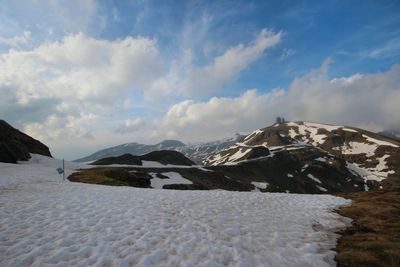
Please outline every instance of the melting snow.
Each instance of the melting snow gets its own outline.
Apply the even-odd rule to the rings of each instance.
[[[309,195],[266,193],[262,194],[219,191],[186,191],[147,189],[93,185],[78,183],[62,182],[55,169],[61,165],[60,161],[43,158],[38,161],[19,165],[0,163],[0,181],[6,181],[0,191],[0,266],[45,266],[49,265],[68,266],[263,266],[335,266],[333,249],[338,235],[334,234],[338,227],[343,227],[350,221],[331,211],[339,206],[350,204],[349,200],[328,195]],[[67,163],[67,174],[82,165]],[[314,224],[322,226],[316,230]]]
[[[259,134],[263,132],[262,130],[258,129],[256,130],[244,138],[244,141],[249,141],[254,137]]]
[[[311,174],[308,174],[307,177],[313,180],[318,183],[322,183],[321,180],[315,177]]]
[[[265,182],[253,182],[255,181],[251,182],[251,184],[258,188],[262,189],[266,189],[267,188],[269,184]]]
[[[359,131],[356,131],[356,130],[344,127],[343,126],[342,130],[350,132],[354,132],[356,133]]]
[[[151,173],[149,174],[153,177],[151,180],[151,186],[154,188],[158,189],[162,189],[164,185],[175,184],[192,184],[192,182],[191,181],[186,179],[179,174],[180,173],[172,172],[161,173],[164,175],[168,177],[168,179],[166,178],[162,179],[157,177],[156,174],[157,173]]]
[[[316,185],[316,187],[320,190],[324,192],[327,192],[327,189],[323,187]]]
[[[303,172],[307,169],[309,165],[307,164],[306,164],[302,167],[301,172]]]
[[[386,141],[379,140],[368,136],[363,134],[362,136],[368,140],[370,142],[380,145],[395,147],[399,147],[399,146]]]
[[[378,146],[376,144],[372,144],[356,142],[349,142],[348,145],[346,145],[339,147],[335,147],[331,149],[338,150],[339,150],[344,154],[360,154],[365,153],[368,157],[373,156],[375,151]]]
[[[383,172],[381,173],[378,170],[378,172],[373,169],[369,169],[361,168],[358,164],[354,163],[347,163],[347,168],[354,174],[363,177],[364,181],[370,180],[379,181],[377,182],[381,181],[387,177],[387,174]],[[384,174],[382,175],[378,175],[380,174]]]

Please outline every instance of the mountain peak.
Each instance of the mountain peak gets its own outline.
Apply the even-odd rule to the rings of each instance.
[[[166,139],[168,140],[163,140],[163,141],[157,144],[157,146],[164,147],[180,147],[187,146],[184,143],[178,140],[170,140]]]

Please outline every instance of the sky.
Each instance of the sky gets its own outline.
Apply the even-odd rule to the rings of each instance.
[[[278,115],[292,121],[303,120],[360,127],[373,131],[388,129],[400,130],[400,1],[332,1],[193,1],[101,0],[24,0],[16,1],[0,0],[0,118],[49,146],[54,157],[72,159],[85,156],[103,148],[129,142],[153,144],[169,138],[189,143],[205,142],[230,137],[237,133],[247,133],[272,124]]]

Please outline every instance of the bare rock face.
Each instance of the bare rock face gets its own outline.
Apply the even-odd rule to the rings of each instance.
[[[0,162],[13,163],[17,163],[17,161],[26,161],[31,157],[29,153],[36,154],[52,157],[48,147],[39,141],[25,134],[14,128],[5,121],[0,119]]]

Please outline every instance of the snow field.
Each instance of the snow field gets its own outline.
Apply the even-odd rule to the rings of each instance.
[[[114,187],[63,182],[54,173],[59,161],[41,159],[36,163],[18,165],[0,164],[0,180],[6,180],[11,173],[18,183],[0,187],[0,266],[139,266],[335,266],[333,259],[335,253],[331,249],[335,246],[337,235],[332,232],[339,227],[344,227],[348,220],[331,211],[339,206],[350,204],[348,200],[327,195],[310,195],[230,192],[224,191],[183,191]]]

